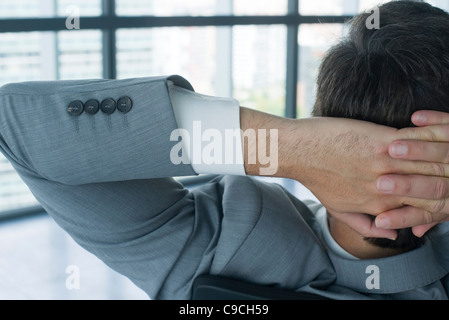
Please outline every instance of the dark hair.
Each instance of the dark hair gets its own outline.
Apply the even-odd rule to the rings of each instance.
[[[410,1],[393,1],[378,7],[380,15],[380,29],[367,29],[366,22],[371,15],[372,11],[358,15],[351,21],[348,35],[327,53],[321,65],[317,81],[318,86],[316,103],[313,112],[313,116],[350,118],[368,121],[397,128],[411,127],[411,116],[416,111],[425,109],[449,112],[449,14],[424,2]],[[413,235],[410,228],[401,230],[397,241],[382,239],[367,239],[378,245],[405,249],[414,248],[423,243]]]

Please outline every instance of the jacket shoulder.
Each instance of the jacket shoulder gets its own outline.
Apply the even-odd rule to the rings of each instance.
[[[169,75],[171,76],[148,77],[112,80],[106,79],[67,80],[53,81],[33,81],[13,83],[6,84],[0,87],[0,96],[13,95],[41,95],[39,96],[76,92],[78,93],[89,92],[94,88],[102,90],[112,89],[118,87],[130,86],[158,82],[166,82],[171,81],[176,85],[192,91],[195,91],[189,81],[179,75]]]

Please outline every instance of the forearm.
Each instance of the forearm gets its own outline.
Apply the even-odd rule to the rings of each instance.
[[[299,136],[296,132],[299,127],[295,125],[296,120],[278,117],[265,113],[242,107],[240,110],[240,116],[242,135],[242,143],[243,149],[245,170],[248,175],[283,177],[287,178],[291,177],[292,164],[291,158],[294,156],[292,151],[300,145],[299,140],[294,146],[294,138]]]
[[[328,145],[332,143],[323,131],[321,135],[318,128],[327,119],[292,119],[277,116],[241,107],[241,118],[242,140],[245,170],[248,175],[277,177],[294,179],[305,183],[321,179],[314,174],[321,169],[322,164],[317,163],[317,157],[321,158],[320,161],[329,161],[331,149]],[[339,165],[336,160],[334,166]],[[255,139],[250,138],[255,135]]]

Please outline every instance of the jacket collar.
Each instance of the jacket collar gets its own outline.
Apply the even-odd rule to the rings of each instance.
[[[435,241],[426,241],[422,247],[409,252],[391,257],[377,259],[357,260],[346,259],[329,250],[328,253],[334,267],[336,274],[336,284],[356,290],[360,292],[374,294],[391,294],[421,288],[439,280],[449,273],[449,241],[439,241],[436,237]]]

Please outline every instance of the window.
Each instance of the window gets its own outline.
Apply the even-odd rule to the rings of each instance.
[[[343,24],[315,24],[313,25],[301,25],[299,29],[299,35],[298,39],[299,47],[299,76],[297,102],[297,117],[306,117],[311,114],[315,99],[315,81],[320,63],[326,51],[334,44],[336,44],[343,34]]]
[[[120,16],[136,16],[143,15],[166,16],[212,16],[216,15],[216,0],[197,0],[193,1],[175,0],[153,1],[131,0],[116,0],[116,14]]]
[[[286,45],[287,27],[280,25],[266,25],[252,26],[237,26],[233,27],[233,63],[232,67],[233,77],[233,95],[240,103],[243,106],[274,114],[281,116],[285,115],[286,77],[286,65],[285,61],[286,53]]]
[[[209,0],[76,0],[0,0],[0,85],[18,81],[140,77],[175,73],[185,76],[198,92],[211,95],[236,97],[242,105],[278,115],[292,117],[305,117],[310,115],[315,97],[315,78],[323,54],[346,32],[343,23],[352,16],[386,0]],[[38,204],[4,157],[0,156],[0,217]],[[66,30],[67,17],[80,15],[80,29]],[[432,4],[448,10],[449,5],[446,0],[431,0]]]
[[[102,35],[101,31],[95,30],[88,30],[86,31],[73,32],[71,31],[61,31],[56,34],[56,68],[55,72],[56,78],[60,80],[81,79],[97,79],[101,78],[103,73],[102,58]]]
[[[154,75],[161,75],[178,74],[182,75],[191,82],[197,92],[212,95],[217,95],[215,83],[217,76],[217,48],[218,32],[217,27],[165,27],[161,28],[125,29],[119,29],[116,34],[117,44],[117,78],[144,77]]]
[[[79,0],[75,1],[69,0],[16,0],[12,1],[6,0],[0,0],[0,19],[25,18],[35,19],[57,17],[67,17],[72,8],[76,8],[82,17],[93,16],[99,16],[102,12],[102,5],[101,0]]]

